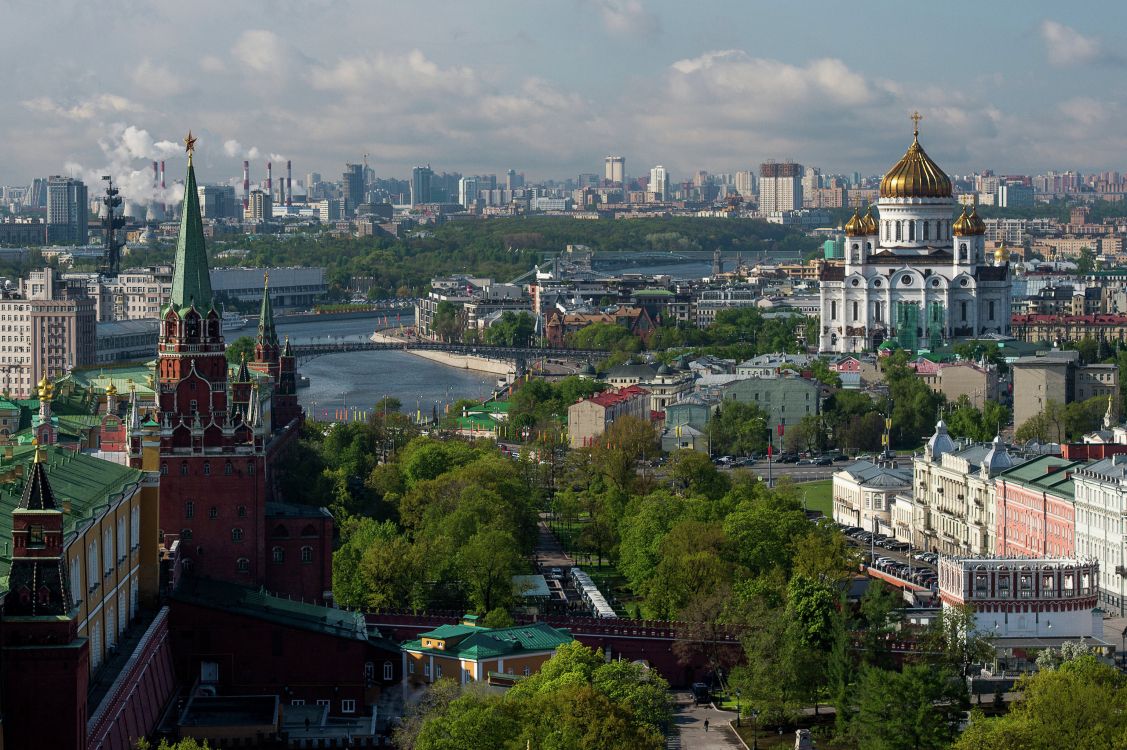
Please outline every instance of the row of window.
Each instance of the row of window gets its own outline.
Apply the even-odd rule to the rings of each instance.
[[[185,518],[190,519],[194,518],[195,502],[190,500],[185,502],[184,508]],[[219,514],[217,506],[211,506],[208,511],[208,518],[212,520],[217,519]],[[247,516],[247,510],[245,505],[239,505],[236,509],[238,517],[242,518]]]
[[[100,548],[96,536],[90,542],[87,549],[87,588],[91,591],[97,588],[102,577],[111,575],[116,565],[124,561],[128,551],[136,549],[139,545],[140,529],[140,507],[133,507],[130,514],[130,542],[126,537],[125,516],[118,516],[116,527],[116,553],[113,527],[109,524],[104,530]],[[79,558],[76,556],[71,559],[71,579],[72,588],[76,594],[80,589]]]
[[[904,240],[911,241],[916,241],[916,227],[922,222],[914,221],[899,221],[884,221],[884,240],[889,241],[898,241]],[[922,223],[920,240],[937,240],[950,239],[950,221],[938,220],[933,224],[925,219]],[[930,236],[934,225],[934,237]]]
[[[226,461],[224,464],[223,474],[228,476],[233,475],[234,470],[232,461]],[[189,466],[188,462],[184,461],[180,464],[179,475],[184,476],[189,475]],[[211,475],[211,462],[205,461],[202,466],[202,471],[203,475],[207,476]],[[253,475],[255,472],[255,463],[252,461],[248,461],[246,470],[248,474]],[[169,473],[169,468],[167,463],[162,463],[161,468],[161,475],[167,476]],[[192,413],[196,413],[196,402],[192,400],[192,405],[191,409]]]
[[[356,713],[356,701],[353,699],[341,699],[341,712],[347,714]],[[305,700],[301,699],[295,699],[291,701],[291,706],[305,706]],[[330,701],[326,699],[320,699],[316,701],[316,705],[321,706],[330,706]]]

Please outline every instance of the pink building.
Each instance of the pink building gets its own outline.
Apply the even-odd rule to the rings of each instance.
[[[1084,463],[1079,461],[1070,461],[1057,456],[1043,456],[1001,473],[995,480],[995,517],[996,521],[995,554],[999,556],[1070,557],[1075,556],[1075,511],[1072,472]]]

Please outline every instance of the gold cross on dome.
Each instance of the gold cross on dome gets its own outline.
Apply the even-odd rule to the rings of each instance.
[[[924,118],[918,111],[914,111],[911,116],[914,124],[914,136],[918,136],[919,131],[918,127],[919,121]]]
[[[186,153],[190,155],[194,152],[194,149],[197,138],[194,137],[189,129],[188,135],[183,139],[185,146]]]

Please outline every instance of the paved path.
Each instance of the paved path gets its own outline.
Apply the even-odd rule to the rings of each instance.
[[[667,748],[683,748],[687,750],[717,750],[743,747],[729,723],[734,717],[733,712],[720,711],[707,706],[695,706],[690,693],[678,692],[675,696],[676,705],[673,718],[678,732],[667,741]],[[705,732],[704,722],[707,718],[710,728]]]
[[[549,528],[543,513],[538,530],[538,538],[535,551],[536,561],[546,569],[554,567],[559,567],[566,570],[575,564],[571,558],[567,557],[559,541]]]

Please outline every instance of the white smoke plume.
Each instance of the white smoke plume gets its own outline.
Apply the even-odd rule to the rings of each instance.
[[[126,202],[146,206],[175,205],[183,199],[184,190],[182,182],[178,182],[183,165],[183,144],[168,140],[155,140],[147,130],[131,125],[115,125],[110,128],[110,135],[98,141],[104,157],[104,164],[97,166],[84,165],[76,162],[68,162],[65,166],[65,173],[83,180],[86,184],[91,199],[100,194],[104,188],[103,176],[110,175]],[[151,161],[172,160],[166,167],[166,186],[162,191],[158,181],[155,185]]]
[[[238,158],[252,160],[258,158],[260,154],[259,149],[253,146],[246,148],[236,139],[229,139],[223,143],[223,150],[226,156],[233,158]]]
[[[288,159],[283,155],[275,153],[271,153],[269,156],[270,160],[274,163],[280,164],[284,165],[285,161]]]

